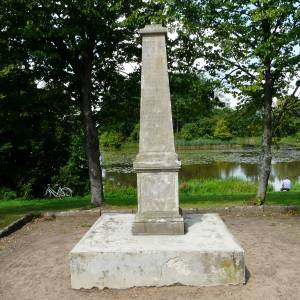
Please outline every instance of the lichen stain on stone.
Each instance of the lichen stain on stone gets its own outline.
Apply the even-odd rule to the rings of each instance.
[[[237,281],[237,279],[239,271],[236,267],[234,260],[228,259],[224,259],[221,264],[224,274],[223,283],[232,283]]]

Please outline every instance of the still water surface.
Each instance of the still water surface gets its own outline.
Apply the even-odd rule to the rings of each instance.
[[[244,180],[257,181],[258,179],[258,164],[228,162],[216,162],[208,164],[183,165],[179,173],[179,177],[182,182],[190,179],[211,178],[220,178],[237,177]],[[270,178],[270,184],[272,184],[275,190],[280,190],[282,181],[287,175],[293,182],[297,181],[300,182],[300,161],[294,161],[292,162],[283,162],[273,163]],[[136,186],[136,174],[132,172],[113,172],[107,171],[107,179],[113,181],[118,184]]]
[[[179,173],[179,177],[180,181],[185,181],[190,179],[213,178],[219,178],[224,179],[230,177],[236,177],[244,180],[257,181],[259,170],[258,156],[259,150],[251,148],[235,149],[237,148],[229,148],[225,150],[206,150],[200,149],[191,151],[188,149],[179,151],[179,156],[182,162],[182,167]],[[300,182],[300,150],[292,147],[290,148],[283,148],[275,151],[271,169],[270,182],[276,191],[280,190],[282,181],[285,177],[289,177],[294,182]],[[136,186],[136,175],[133,171],[132,164],[133,155],[131,155],[127,164],[112,164],[106,171],[106,179],[121,185],[129,185]]]

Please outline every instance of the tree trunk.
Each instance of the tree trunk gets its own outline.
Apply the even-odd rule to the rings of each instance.
[[[271,168],[272,152],[271,154],[272,136],[272,89],[273,89],[270,69],[270,65],[266,71],[264,90],[264,128],[263,132],[261,153],[260,166],[259,184],[258,189],[256,196],[257,202],[259,205],[263,204],[265,200],[268,183]]]
[[[83,119],[85,134],[86,154],[87,154],[89,170],[90,185],[91,195],[91,201],[92,205],[96,206],[100,206],[104,199],[103,189],[102,172],[100,164],[100,159],[99,142],[97,129],[93,118],[91,102],[91,95],[92,83],[91,79],[92,65],[92,58],[89,56],[83,58],[83,62],[81,70],[80,78],[81,78],[80,82],[81,86],[80,96],[81,108]]]

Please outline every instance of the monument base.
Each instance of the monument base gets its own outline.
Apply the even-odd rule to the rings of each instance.
[[[169,214],[165,213],[156,213],[152,213],[139,215],[137,212],[132,227],[132,231],[133,235],[184,235],[184,220],[182,216],[178,213]]]
[[[169,236],[137,236],[132,234],[131,230],[134,220],[134,214],[103,214],[73,249],[70,253],[71,287],[75,289],[96,287],[102,289],[106,287],[121,289],[146,286],[166,286],[176,284],[196,286],[208,286],[245,283],[245,276],[244,251],[234,239],[218,215],[214,214],[208,214],[200,215],[192,214],[185,217],[187,233],[183,235]]]

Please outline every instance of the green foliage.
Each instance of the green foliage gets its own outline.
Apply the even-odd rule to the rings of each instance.
[[[277,101],[276,106],[273,113],[274,115],[274,135],[280,137],[293,136],[297,136],[297,133],[300,127],[300,103],[298,97],[290,97],[286,96],[281,98]]]
[[[213,108],[222,105],[222,104],[214,95],[213,91],[217,84],[217,83],[206,79],[195,73],[189,72],[175,72],[170,74],[170,84],[173,118],[176,132],[178,132],[182,126],[187,123],[194,123],[198,120],[206,116],[211,116]]]
[[[300,183],[298,182],[296,182],[293,184],[292,185],[291,191],[300,192]]]
[[[136,142],[140,141],[139,140],[140,125],[138,122],[134,127],[134,128],[131,133],[129,137],[129,141]]]
[[[68,149],[69,151],[69,156],[68,160],[65,165],[61,166],[59,170],[57,175],[52,176],[51,181],[52,184],[61,184],[62,186],[66,186],[72,189],[74,195],[82,195],[86,194],[89,190],[88,169],[88,164],[87,159],[85,154],[84,143],[84,138],[82,133],[78,135],[72,135],[70,145]]]
[[[108,181],[105,184],[105,192],[110,193],[112,193],[130,197],[136,197],[136,188],[132,186],[127,186],[117,185],[112,182]]]
[[[176,139],[176,147],[177,145],[180,150],[180,146],[193,146],[210,145],[220,145],[229,144],[233,144],[233,142],[232,140],[228,141],[226,141],[219,139],[215,139],[208,136],[208,137],[199,138],[190,140],[188,141],[184,139]]]
[[[0,200],[5,199],[13,199],[17,198],[17,193],[14,191],[8,188],[4,187],[0,187]]]
[[[227,122],[223,119],[219,119],[221,120],[218,120],[215,126],[214,131],[214,137],[223,140],[229,140],[233,137],[232,136],[229,130]]]
[[[34,83],[34,75],[27,70],[19,66],[9,73],[1,77],[0,84],[0,89],[2,94],[0,114],[0,166],[0,185],[6,186],[17,192],[19,196],[29,197],[41,195],[44,186],[57,171],[60,166],[65,163],[68,154],[69,132],[73,129],[70,114],[72,106],[66,104],[65,97],[60,89],[38,89]]]
[[[198,180],[194,179],[187,182],[180,183],[180,192],[191,195],[202,194],[216,194],[214,195],[222,194],[226,195],[238,193],[253,193],[257,190],[257,186],[256,182],[246,181],[236,178],[218,179],[206,179],[201,178]],[[271,186],[267,189],[270,191],[273,190]]]
[[[102,133],[100,138],[100,142],[104,147],[108,148],[112,148],[119,149],[121,146],[123,140],[124,140],[123,136],[119,133],[117,132],[111,131],[109,132],[104,132]]]
[[[29,181],[19,183],[18,186],[19,194],[22,198],[27,199],[32,198],[34,194],[33,193],[33,187],[36,180],[35,178],[32,178],[28,180]]]
[[[188,123],[184,124],[180,131],[178,135],[178,137],[182,138],[188,141],[194,140],[196,139],[203,138],[207,139],[211,138],[215,121],[213,118],[204,117],[206,118],[202,118],[196,122],[192,123]]]
[[[252,118],[256,117],[257,113],[261,114],[261,118],[264,129],[264,148],[262,148],[262,160],[266,161],[268,166],[272,162],[268,158],[271,151],[271,140],[269,132],[273,132],[272,127],[272,107],[274,98],[280,99],[287,95],[288,105],[294,97],[290,90],[291,82],[298,77],[298,71],[300,67],[299,44],[300,30],[300,5],[298,0],[251,1],[237,0],[200,0],[176,0],[170,3],[170,9],[179,21],[176,32],[180,44],[191,51],[180,60],[184,67],[195,68],[195,61],[200,58],[205,59],[204,67],[213,78],[221,79],[224,84],[223,89],[232,92],[241,104],[252,103]],[[227,130],[223,129],[213,135],[229,138]],[[262,168],[260,176],[267,176],[268,168]],[[253,122],[254,128],[261,129],[261,122]],[[242,119],[240,128],[251,123]],[[259,136],[258,130],[250,135]],[[264,195],[266,186],[261,191]]]
[[[264,199],[257,197],[259,198],[255,198],[254,202],[253,200],[253,205],[255,205],[260,206],[264,204],[266,199]]]
[[[256,145],[256,146],[260,145],[261,141],[261,137],[257,137],[251,136],[253,137],[238,137],[234,138],[234,142],[239,145]]]
[[[215,121],[214,116],[213,114],[212,117],[199,118],[201,119],[197,121],[198,129],[198,136],[203,137],[204,137],[208,138],[213,136],[213,129],[215,125]]]
[[[137,45],[137,30],[152,20],[165,22],[169,30],[177,30],[178,36],[168,41],[168,50],[174,129],[189,141],[196,139],[197,143],[220,142],[209,138],[214,135],[214,127],[218,119],[224,119],[228,125],[220,130],[221,138],[228,139],[228,131],[234,136],[257,136],[262,127],[262,83],[266,68],[264,63],[268,57],[272,60],[272,72],[275,93],[279,100],[287,90],[287,84],[299,66],[299,58],[294,46],[299,39],[299,6],[296,1],[263,1],[260,8],[257,1],[250,5],[241,0],[233,1],[185,0],[165,1],[75,1],[4,1],[0,2],[0,18],[3,29],[0,33],[0,186],[7,186],[22,197],[41,196],[47,183],[58,182],[69,186],[78,193],[87,191],[87,180],[88,172],[78,117],[81,106],[79,104],[84,80],[83,71],[90,67],[93,84],[89,99],[92,106],[100,109],[92,110],[94,119],[98,125],[105,145],[118,148],[125,137],[137,142],[140,89],[140,69],[138,65],[132,74],[124,74],[123,63],[140,62],[141,49]],[[205,78],[195,64],[200,57],[206,57],[206,67],[211,75],[225,74],[224,81],[235,87],[238,99],[252,100],[251,105],[241,107],[235,112],[224,109],[214,110],[222,105],[212,91],[221,84]],[[299,110],[299,106],[289,107],[288,112],[281,120],[280,136],[291,134],[295,135],[299,129],[299,116],[294,116],[295,109]],[[262,32],[262,25],[267,20],[272,29],[272,34],[266,38]],[[36,83],[44,83],[44,88],[38,88]],[[204,34],[212,30],[212,35]]]
[[[181,137],[188,141],[193,139],[197,137],[198,135],[198,125],[195,123],[187,123],[181,128],[180,135]]]
[[[140,97],[140,75],[137,71],[125,77],[122,75],[115,74],[113,79],[108,77],[105,79],[110,80],[108,83],[110,88],[102,92],[102,99],[105,104],[101,105],[101,109],[97,113],[97,119],[100,120],[100,132],[107,132],[114,131],[118,132],[125,137],[130,137],[132,132],[134,135],[134,130],[138,130],[137,124],[139,121]],[[131,136],[137,141],[136,137]]]

